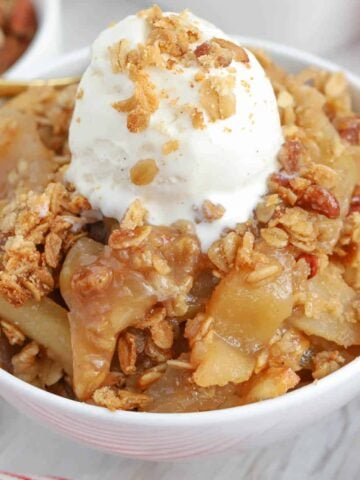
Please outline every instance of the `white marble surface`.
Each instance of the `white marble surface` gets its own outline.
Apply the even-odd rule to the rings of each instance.
[[[60,436],[18,414],[5,404],[0,405],[0,469],[31,474],[52,474],[78,480],[241,480],[353,480],[360,478],[360,459],[358,454],[360,447],[360,397],[338,412],[306,429],[299,435],[281,443],[275,444],[269,448],[242,453],[230,458],[223,457],[215,459],[177,463],[153,463],[122,459],[103,454],[79,445]]]
[[[306,429],[297,436],[268,448],[240,454],[236,457],[212,459],[207,461],[182,463],[148,463],[112,457],[81,446],[58,435],[24,417],[0,401],[0,469],[19,473],[60,475],[73,480],[181,480],[185,479],[202,480],[349,480],[360,478],[360,397],[341,410]],[[64,0],[64,51],[87,45],[97,32],[113,19],[129,13],[152,2],[137,0]],[[358,58],[360,43],[355,41],[351,45],[326,53],[328,57],[360,74]],[[218,23],[237,34],[234,21],[217,11],[218,0],[204,2],[195,2],[200,6],[208,8],[210,16],[218,15]],[[222,0],[221,4],[224,12],[229,5],[233,8],[241,3],[236,0]],[[181,7],[192,2],[174,1],[158,3]]]

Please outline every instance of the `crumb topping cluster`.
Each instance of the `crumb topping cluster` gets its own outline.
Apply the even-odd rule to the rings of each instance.
[[[135,93],[131,98],[122,102],[117,102],[112,105],[118,111],[128,113],[128,131],[135,133],[140,132],[147,128],[151,114],[158,108],[159,96],[145,71],[149,67],[174,70],[181,74],[183,68],[191,66],[198,67],[199,71],[195,75],[195,82],[204,82],[201,92],[200,104],[213,122],[217,120],[227,118],[236,112],[236,100],[233,91],[235,84],[235,78],[233,74],[224,78],[206,75],[212,68],[221,69],[229,67],[233,61],[248,64],[249,59],[245,50],[231,41],[219,38],[215,38],[194,47],[201,37],[201,33],[195,25],[190,22],[186,11],[178,15],[164,16],[160,8],[155,6],[150,9],[139,13],[141,17],[145,18],[150,28],[148,39],[145,45],[139,44],[136,49],[130,50],[128,41],[123,39],[109,48],[111,66],[114,73],[128,72],[131,80],[135,83]],[[193,128],[203,128],[203,121],[196,120]],[[194,106],[195,116],[198,108]]]
[[[2,268],[0,272],[0,292],[11,304],[20,305],[32,297],[39,301],[54,289],[55,285],[54,273],[62,263],[66,253],[74,242],[83,234],[83,227],[87,222],[85,212],[91,208],[86,199],[68,190],[61,183],[53,183],[48,185],[43,193],[37,194],[31,191],[17,196],[2,209],[0,219],[1,240],[3,245],[0,257]]]

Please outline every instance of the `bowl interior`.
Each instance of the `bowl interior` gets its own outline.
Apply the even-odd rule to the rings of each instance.
[[[360,374],[360,357],[349,364],[327,377],[314,384],[309,385],[280,397],[254,404],[217,411],[185,414],[161,414],[122,412],[112,413],[98,407],[81,404],[50,394],[25,383],[0,369],[0,395],[2,390],[9,389],[44,405],[91,418],[100,418],[105,422],[115,422],[117,417],[121,422],[130,423],[144,422],[148,425],[158,425],[159,417],[175,425],[183,425],[187,422],[201,424],[208,422],[215,423],[219,421],[232,421],[234,415],[238,418],[256,418],[275,410],[280,411],[286,405],[301,405],[305,402],[315,402],[319,395],[326,396],[352,381]],[[332,71],[344,71],[341,67],[337,65],[310,54],[270,42],[266,42],[244,37],[236,37],[240,44],[263,48],[272,58],[276,62],[289,71],[295,73],[306,67],[313,66]],[[86,48],[72,53],[58,59],[45,66],[33,70],[30,75],[34,78],[46,78],[77,75],[81,75],[89,63],[90,50]],[[355,109],[360,110],[360,79],[349,72],[345,72],[350,83],[353,95]]]

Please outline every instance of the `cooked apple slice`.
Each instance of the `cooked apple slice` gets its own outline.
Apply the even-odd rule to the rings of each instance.
[[[256,402],[274,398],[278,396],[283,395],[291,389],[295,387],[300,381],[300,377],[290,368],[282,367],[270,367],[256,375],[253,376],[249,381],[242,385],[241,385],[238,393],[242,396],[240,404],[244,404]]]
[[[192,362],[196,356],[196,362],[200,362],[194,374],[193,378],[196,384],[202,387],[207,387],[215,385],[220,386],[224,386],[231,382],[234,383],[240,383],[249,379],[253,371],[255,364],[255,359],[250,355],[246,353],[239,348],[228,343],[214,332],[210,332],[210,334],[199,344],[195,348],[192,353]]]
[[[252,349],[269,341],[275,331],[291,313],[293,304],[292,295],[292,281],[290,271],[279,265],[283,270],[275,279],[265,283],[252,283],[248,282],[249,273],[239,270],[234,270],[226,276],[215,290],[208,308],[208,314],[214,318],[216,333],[225,338],[232,338],[244,349]]]
[[[80,239],[69,253],[65,262],[60,278],[61,292],[70,310],[69,314],[74,363],[74,390],[79,399],[88,399],[103,382],[109,372],[119,333],[126,328],[143,320],[148,312],[157,302],[171,300],[191,289],[191,284],[188,280],[194,272],[200,252],[198,241],[192,236],[181,233],[175,229],[159,227],[143,227],[151,230],[142,230],[141,235],[147,232],[146,244],[134,231],[115,231],[115,237],[120,248],[105,247],[89,239]]]
[[[89,398],[95,389],[99,387],[106,377],[110,369],[110,364],[115,350],[118,333],[134,322],[142,319],[147,311],[156,301],[156,297],[142,280],[130,272],[126,272],[121,264],[117,264],[116,259],[110,256],[107,260],[102,255],[104,247],[100,244],[89,239],[85,238],[78,241],[67,256],[60,278],[61,292],[70,309],[69,317],[71,330],[71,337],[73,353],[74,387],[76,395],[81,399]]]
[[[307,283],[307,298],[305,309],[298,307],[289,320],[291,324],[308,335],[315,335],[336,343],[345,347],[352,345],[360,345],[360,324],[353,306],[354,301],[356,298],[356,292],[342,280],[342,268],[330,263],[327,267],[313,278]]]
[[[1,317],[20,329],[25,335],[47,349],[50,356],[61,364],[66,372],[70,375],[72,374],[72,358],[70,338],[70,333],[66,310],[47,297],[40,302],[30,301],[21,307],[15,307],[7,302],[3,297],[0,297],[0,311]]]
[[[199,340],[192,341],[190,332],[189,338],[193,348],[191,358],[192,363],[197,367],[193,377],[196,383],[201,386],[224,385],[228,382],[240,383],[249,379],[255,366],[254,354],[267,343],[284,320],[291,315],[293,304],[293,291],[291,270],[294,261],[290,255],[283,253],[272,253],[272,262],[268,265],[261,265],[251,272],[238,269],[232,270],[220,283],[216,288],[210,300],[206,313],[207,318],[212,320],[211,328],[208,334]]]

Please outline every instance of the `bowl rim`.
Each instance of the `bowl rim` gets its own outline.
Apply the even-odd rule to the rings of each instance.
[[[76,414],[88,419],[113,425],[142,425],[146,427],[176,426],[178,427],[215,425],[244,420],[254,420],[270,413],[282,412],[286,408],[299,406],[304,407],[314,402],[321,397],[325,397],[341,387],[360,373],[360,356],[323,379],[314,381],[310,384],[275,398],[241,406],[209,411],[185,413],[162,413],[119,411],[112,412],[102,407],[79,402],[56,395],[31,385],[0,369],[0,397],[1,390],[20,391],[23,397],[63,413],[72,415]],[[345,73],[351,86],[360,93],[360,78],[339,65],[308,52],[269,41],[232,35],[241,44],[264,49],[272,55],[279,55],[283,58],[331,71],[341,71]],[[79,64],[88,58],[90,50],[86,47],[62,56],[44,66],[37,68],[33,77],[50,75],[54,70]]]
[[[105,408],[62,397],[33,386],[5,371],[0,369],[0,398],[2,389],[21,392],[22,396],[37,405],[46,406],[50,410],[60,412],[65,415],[75,415],[91,421],[92,420],[114,426],[119,423],[124,426],[135,425],[142,425],[146,427],[176,426],[187,427],[193,427],[211,425],[225,424],[243,420],[255,420],[271,414],[275,415],[292,407],[299,407],[303,409],[321,397],[328,396],[336,389],[341,389],[343,385],[360,373],[360,356],[348,364],[320,380],[315,380],[310,384],[275,398],[240,406],[216,410],[196,412],[172,413],[138,412],[117,410],[111,411]]]

